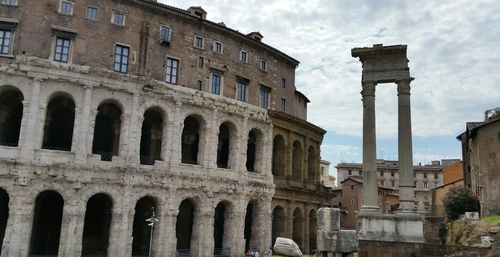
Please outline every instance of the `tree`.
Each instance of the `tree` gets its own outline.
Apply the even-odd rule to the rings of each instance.
[[[474,212],[479,211],[480,205],[478,197],[474,195],[471,191],[463,187],[453,187],[444,197],[443,201],[448,219],[452,220],[456,220],[461,215],[467,212]]]

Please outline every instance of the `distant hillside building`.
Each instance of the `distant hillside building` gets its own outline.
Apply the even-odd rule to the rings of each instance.
[[[473,191],[479,197],[481,205],[481,215],[484,216],[500,213],[500,120],[500,116],[484,122],[466,122],[466,131],[456,137],[462,144],[464,182],[465,186]]]
[[[336,183],[336,178],[333,176],[329,174],[329,168],[331,163],[325,160],[321,160],[320,163],[320,183],[324,186],[330,188],[334,188]]]

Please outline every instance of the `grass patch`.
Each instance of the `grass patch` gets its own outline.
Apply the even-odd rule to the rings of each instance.
[[[493,215],[491,216],[485,217],[483,220],[488,223],[495,223],[500,222],[500,215]]]

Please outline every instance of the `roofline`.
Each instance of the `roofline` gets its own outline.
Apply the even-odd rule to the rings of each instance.
[[[162,8],[165,10],[171,11],[184,16],[191,19],[195,19],[204,22],[213,27],[232,33],[249,42],[262,47],[266,48],[271,51],[277,54],[287,60],[293,64],[297,67],[300,62],[294,58],[275,48],[269,45],[257,40],[250,38],[245,34],[238,31],[209,20],[203,20],[191,15],[187,10],[164,4],[158,2],[154,2],[149,0],[134,0],[141,3]],[[131,2],[129,1],[123,1],[126,2]]]
[[[305,99],[309,104],[311,102],[306,95],[301,92],[297,90],[295,90],[295,93],[298,94],[304,98],[305,98]]]
[[[299,118],[284,112],[268,109],[268,113],[271,117],[272,118],[273,116],[294,121],[303,125],[306,126],[310,127],[322,135],[326,134],[326,130],[325,130],[318,126],[305,120]]]
[[[436,187],[432,189],[431,190],[431,191],[436,189],[443,188],[446,186],[453,184],[460,181],[464,181],[464,178],[460,178],[460,179],[455,180],[447,183],[447,184],[442,185],[438,187]]]

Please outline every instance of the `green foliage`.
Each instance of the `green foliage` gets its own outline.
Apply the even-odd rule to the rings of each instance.
[[[448,233],[448,229],[446,224],[441,224],[441,225],[438,231],[438,236],[441,244],[445,244],[446,242],[447,237]]]
[[[479,211],[480,206],[478,198],[469,190],[463,187],[453,187],[444,197],[443,201],[448,219],[453,220],[458,219],[460,215],[464,214],[466,212],[474,212]]]
[[[500,215],[494,215],[486,217],[484,219],[485,222],[490,223],[495,223],[500,222]]]

